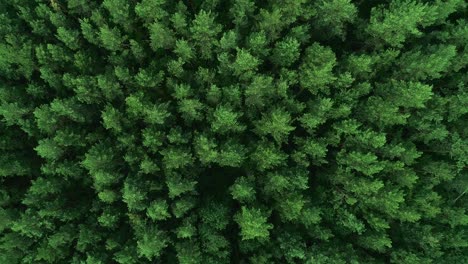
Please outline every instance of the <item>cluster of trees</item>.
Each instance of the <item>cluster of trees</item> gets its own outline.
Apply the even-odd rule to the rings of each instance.
[[[468,258],[468,117],[468,42],[467,3],[463,0],[226,0],[1,0],[0,13],[0,263],[74,263],[78,264],[197,263],[343,263],[464,263]]]

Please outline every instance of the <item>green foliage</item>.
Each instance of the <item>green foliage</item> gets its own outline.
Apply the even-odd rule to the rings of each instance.
[[[274,48],[272,52],[272,62],[276,65],[283,66],[289,66],[298,60],[298,59],[300,55],[300,44],[296,39],[288,38],[288,39],[276,43]]]
[[[123,264],[158,263],[255,263],[259,264],[280,263],[465,263],[468,258],[468,138],[468,95],[467,88],[468,46],[467,2],[462,0],[396,0],[382,1],[318,0],[236,1],[206,0],[169,1],[165,0],[102,0],[6,0],[0,1],[0,264],[53,263],[119,263]]]
[[[370,23],[367,30],[371,37],[391,46],[401,46],[404,41],[409,37],[422,35],[422,33],[418,27],[423,25],[428,11],[427,5],[413,1],[393,1],[387,9],[382,6],[379,6],[372,9],[371,14]]]
[[[169,29],[161,23],[159,22],[154,22],[154,23],[150,25],[149,29],[152,49],[156,51],[159,49],[164,48],[168,48],[173,45],[174,39],[172,35],[173,35],[170,29]]]
[[[322,0],[316,2],[316,23],[318,28],[327,32],[327,34],[339,36],[344,39],[346,27],[348,23],[353,23],[356,18],[357,12],[358,11],[355,5],[349,0],[336,0],[328,1]]]
[[[256,126],[257,133],[260,135],[271,135],[276,142],[280,143],[287,140],[287,137],[290,132],[294,130],[294,127],[290,126],[291,119],[290,114],[286,112],[282,109],[275,109],[267,115],[264,115],[258,122]]]
[[[234,217],[235,220],[238,224],[241,230],[241,234],[242,240],[247,240],[256,239],[260,240],[269,238],[269,230],[273,228],[273,225],[267,223],[268,214],[265,212],[263,212],[259,209],[254,208],[250,209],[246,207],[242,207],[241,211]]]
[[[240,132],[245,128],[239,124],[238,119],[239,115],[229,107],[221,106],[216,108],[215,112],[213,114],[213,121],[211,125],[211,128],[214,133],[224,134],[230,132]]]
[[[164,248],[166,248],[168,244],[167,234],[163,231],[159,230],[155,227],[145,227],[145,229],[140,231],[142,234],[137,234],[138,238],[137,246],[138,254],[144,257],[149,260],[153,259],[161,255]]]
[[[334,53],[330,48],[324,47],[317,43],[314,43],[304,51],[303,60],[299,69],[301,78],[299,79],[302,89],[307,89],[313,94],[317,94],[318,92],[322,92],[328,95],[328,87],[336,78],[333,74],[333,69],[336,63],[336,58]]]
[[[123,43],[123,37],[119,29],[115,27],[113,28],[109,28],[108,26],[104,26],[100,28],[100,37],[103,47],[111,51],[115,51],[120,49]]]

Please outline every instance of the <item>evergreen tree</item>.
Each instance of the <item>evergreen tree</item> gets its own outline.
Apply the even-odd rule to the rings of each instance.
[[[0,263],[119,263],[123,264],[144,263],[344,263],[466,263],[468,256],[468,76],[468,4],[462,0],[392,0],[386,1],[308,0],[183,0],[94,1],[76,0],[1,0],[0,5]]]

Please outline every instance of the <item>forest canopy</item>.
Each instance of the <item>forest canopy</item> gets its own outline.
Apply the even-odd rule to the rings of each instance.
[[[461,0],[40,0],[0,0],[0,263],[140,264],[145,263],[217,264],[222,263],[268,264],[273,263],[344,264],[349,263],[446,264],[465,263],[468,259],[468,4]]]

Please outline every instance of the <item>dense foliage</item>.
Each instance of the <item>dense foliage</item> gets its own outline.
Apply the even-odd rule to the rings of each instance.
[[[465,263],[468,259],[468,135],[468,42],[467,3],[463,0],[183,0],[0,0],[0,263],[123,263],[260,263],[408,263]]]

